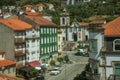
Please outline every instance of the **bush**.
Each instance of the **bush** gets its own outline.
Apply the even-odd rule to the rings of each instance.
[[[53,60],[51,60],[50,63],[51,66],[55,66],[55,61]]]
[[[58,62],[62,62],[63,61],[63,57],[58,57],[57,60]]]
[[[69,62],[69,57],[70,56],[66,55],[65,54],[64,59],[66,62],[66,63]]]

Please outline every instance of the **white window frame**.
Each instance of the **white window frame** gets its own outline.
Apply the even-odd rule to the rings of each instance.
[[[120,41],[120,39],[115,39],[113,42],[113,51],[120,51],[120,50],[115,50],[115,47],[116,43],[114,42],[119,41]],[[119,44],[119,43],[118,42],[118,44]]]

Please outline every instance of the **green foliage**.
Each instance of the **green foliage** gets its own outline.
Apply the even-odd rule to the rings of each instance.
[[[110,16],[104,19],[105,21],[106,19],[106,22],[112,21],[113,20],[119,16]]]
[[[58,62],[62,62],[63,61],[63,57],[58,57],[57,60]]]
[[[65,54],[64,59],[66,62],[66,63],[69,62],[69,57],[70,56],[66,55]]]
[[[50,63],[51,66],[55,66],[55,60],[51,60]]]
[[[28,74],[31,76],[29,77],[33,77],[39,75],[39,71],[34,68],[32,68],[28,70]]]
[[[0,6],[7,6],[16,5],[16,0],[0,0]]]

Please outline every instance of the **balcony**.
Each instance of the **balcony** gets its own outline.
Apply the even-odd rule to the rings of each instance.
[[[21,44],[25,43],[25,39],[23,38],[15,38],[15,44]]]
[[[25,56],[25,52],[22,50],[18,50],[16,51],[15,52],[15,58],[23,56]]]
[[[27,35],[26,38],[27,39],[39,38],[39,35]]]

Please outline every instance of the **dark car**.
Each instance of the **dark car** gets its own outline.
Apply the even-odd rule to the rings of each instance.
[[[83,53],[82,52],[78,52],[73,55],[79,56],[83,56]]]

